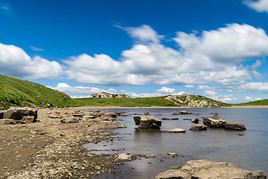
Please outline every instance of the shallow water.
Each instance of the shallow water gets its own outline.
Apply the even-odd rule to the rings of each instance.
[[[119,117],[118,120],[126,125],[128,128],[114,130],[119,135],[116,135],[113,142],[106,142],[95,144],[86,144],[85,147],[90,151],[96,153],[121,153],[125,152],[133,154],[154,154],[157,158],[137,160],[118,166],[121,173],[114,175],[107,175],[99,176],[99,178],[153,178],[156,174],[169,168],[173,165],[182,164],[191,159],[208,159],[218,161],[226,161],[231,162],[245,169],[261,169],[268,175],[268,109],[185,109],[193,113],[192,115],[186,115],[172,116],[172,112],[178,112],[184,109],[165,109],[161,108],[145,109],[134,109],[106,109],[106,111],[116,111],[125,112],[128,114],[149,112],[151,114],[160,118],[167,117],[179,117],[179,120],[171,121],[162,121],[162,125],[161,129],[169,129],[178,127],[187,129],[186,133],[176,133],[146,132],[136,131],[134,122],[131,115],[124,117]],[[218,112],[224,119],[228,120],[241,122],[245,124],[247,128],[245,132],[235,131],[228,131],[220,129],[209,129],[205,131],[194,132],[189,130],[192,122],[182,119],[187,118],[209,116],[214,112]],[[176,152],[179,156],[174,158],[166,156],[167,152]],[[243,136],[237,135],[242,133]]]

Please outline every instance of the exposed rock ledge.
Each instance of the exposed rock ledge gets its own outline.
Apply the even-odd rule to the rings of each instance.
[[[239,168],[236,166],[230,163],[224,162],[217,162],[206,160],[191,160],[193,161],[188,161],[182,168],[178,169],[167,170],[167,171],[160,173],[154,178],[159,179],[266,179],[266,177],[262,171],[251,171]]]

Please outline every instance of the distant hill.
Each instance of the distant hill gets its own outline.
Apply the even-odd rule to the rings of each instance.
[[[257,106],[268,105],[268,99],[262,99],[264,100],[260,100],[252,101],[248,102],[239,104],[239,106]]]
[[[67,95],[61,92],[51,89],[39,84],[27,81],[21,80],[16,78],[4,76],[5,75],[0,75],[0,106],[6,107],[13,106],[57,106],[61,107],[62,106],[66,106],[70,104],[71,98]]]

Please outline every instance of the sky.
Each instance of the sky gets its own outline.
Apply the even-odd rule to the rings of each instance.
[[[158,0],[67,0],[0,0],[0,73],[39,83],[66,93],[73,97],[86,97],[96,92],[105,91],[119,93],[126,93],[133,97],[154,96],[160,96],[170,94],[200,94],[225,102],[234,103],[268,98],[268,0]]]

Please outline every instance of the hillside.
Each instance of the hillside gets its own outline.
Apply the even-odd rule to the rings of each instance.
[[[268,105],[268,99],[262,99],[264,100],[260,100],[252,101],[248,102],[239,104],[239,106],[259,106]]]
[[[208,98],[204,96],[198,95],[170,95],[165,97],[165,99],[166,99],[173,102],[178,106],[193,107],[220,107],[229,106],[230,104],[225,103]]]
[[[51,89],[39,84],[27,81],[17,79],[12,77],[8,77],[3,75],[0,75],[0,106],[4,107],[13,106],[34,106],[32,105],[41,106],[66,106],[70,104],[71,98],[67,95],[58,91],[54,90]]]

